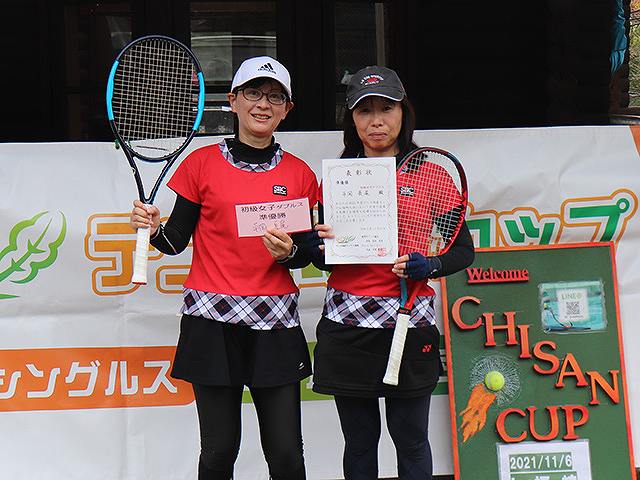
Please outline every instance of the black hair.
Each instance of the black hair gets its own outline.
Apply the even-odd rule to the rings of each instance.
[[[232,93],[237,95],[239,88],[253,88],[260,89],[264,84],[271,83],[272,81],[281,86],[282,92],[287,98],[287,102],[290,101],[289,95],[288,95],[286,90],[282,84],[278,80],[268,77],[258,77],[244,83],[244,84],[233,89]]]
[[[282,87],[282,93],[287,97],[287,102],[291,101],[284,87],[278,80],[268,77],[258,77],[244,83],[244,84],[233,89],[231,93],[238,96],[238,90],[241,88],[254,88],[259,89],[265,84],[274,81]],[[239,129],[238,116],[235,114],[233,114],[233,131],[236,138],[238,137]]]
[[[402,125],[397,140],[400,158],[417,147],[413,139],[413,135],[415,127],[415,112],[410,101],[406,96],[399,102],[402,109]],[[363,154],[364,150],[364,146],[358,135],[353,118],[353,110],[347,109],[343,121],[343,135],[344,149],[340,158],[352,158]]]

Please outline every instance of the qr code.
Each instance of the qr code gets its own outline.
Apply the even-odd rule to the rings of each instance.
[[[581,315],[581,306],[579,301],[569,301],[567,302],[566,303],[566,314],[569,315]]]

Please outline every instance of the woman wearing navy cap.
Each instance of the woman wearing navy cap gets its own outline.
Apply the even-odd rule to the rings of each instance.
[[[198,470],[200,480],[228,480],[232,477],[241,439],[241,404],[244,385],[248,386],[252,395],[260,427],[260,437],[270,476],[273,480],[301,480],[305,478],[301,430],[300,381],[310,375],[311,367],[307,344],[300,326],[297,306],[299,293],[288,269],[305,267],[311,261],[300,234],[291,236],[280,230],[270,229],[261,237],[239,237],[234,206],[307,197],[310,207],[317,202],[317,181],[313,172],[302,160],[285,151],[275,142],[272,134],[293,106],[289,73],[282,64],[270,57],[254,57],[243,62],[234,77],[228,99],[237,119],[236,136],[196,150],[187,156],[168,183],[177,196],[174,208],[166,224],[161,225],[159,209],[135,201],[130,224],[135,228],[151,228],[151,244],[165,254],[179,254],[193,240],[192,264],[184,286],[181,327],[171,376],[192,382],[200,426],[201,448]]]
[[[317,327],[317,343],[314,353],[313,391],[334,396],[345,441],[343,467],[346,480],[373,480],[378,478],[378,444],[381,432],[379,398],[385,398],[387,427],[396,448],[398,473],[400,480],[430,480],[432,476],[432,459],[428,436],[428,419],[431,395],[442,372],[439,350],[439,331],[435,324],[435,293],[425,280],[454,273],[470,265],[474,257],[473,241],[465,223],[451,248],[441,256],[425,257],[416,252],[397,258],[393,266],[361,264],[333,265],[324,264],[324,238],[333,238],[330,225],[322,224],[322,211],[320,207],[321,222],[309,236],[310,253],[317,268],[331,270],[322,317]],[[417,146],[413,141],[415,116],[397,73],[387,68],[375,66],[365,68],[353,75],[347,88],[347,113],[344,123],[344,148],[342,158],[367,157],[395,157],[397,162]],[[424,281],[423,288],[414,304],[404,350],[398,386],[389,386],[382,382],[387,363],[400,296],[399,277]]]

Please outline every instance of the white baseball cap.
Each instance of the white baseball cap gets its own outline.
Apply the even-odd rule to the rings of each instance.
[[[270,78],[279,82],[283,87],[290,100],[292,99],[292,94],[290,80],[290,75],[288,71],[281,63],[269,56],[259,56],[246,59],[239,67],[234,76],[231,87],[232,91],[250,81],[257,78]]]

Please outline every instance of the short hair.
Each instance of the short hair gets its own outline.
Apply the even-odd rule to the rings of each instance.
[[[397,140],[397,144],[399,148],[399,153],[401,157],[417,147],[413,139],[413,135],[415,127],[415,110],[406,95],[399,103],[402,109],[402,125]],[[358,135],[352,115],[353,110],[347,109],[343,121],[343,135],[344,149],[340,158],[350,158],[355,157],[363,153],[364,145]]]
[[[265,84],[274,82],[282,87],[282,91],[287,98],[287,102],[290,102],[291,100],[288,96],[286,90],[279,81],[268,77],[258,77],[247,82],[242,85],[237,87],[233,89],[231,93],[237,96],[239,89],[243,88],[254,88],[259,89]],[[238,116],[235,114],[233,114],[233,130],[234,136],[238,137],[239,129],[239,125]]]
[[[263,85],[268,84],[274,83],[281,86],[282,92],[286,97],[289,103],[290,99],[285,88],[278,80],[267,77],[259,77],[248,81],[245,83],[233,89],[231,93],[238,95],[237,94],[240,89],[251,88],[260,89]]]

